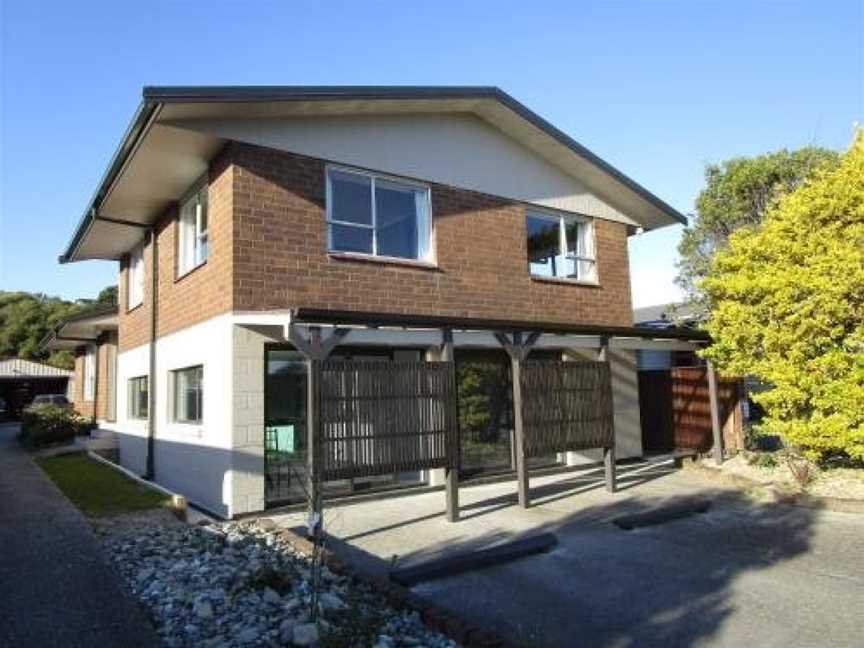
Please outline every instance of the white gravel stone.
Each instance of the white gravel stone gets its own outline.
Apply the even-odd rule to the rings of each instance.
[[[332,635],[336,643],[348,641],[352,647],[399,648],[409,645],[448,648],[457,646],[452,640],[425,627],[418,613],[395,609],[366,585],[322,569],[318,599],[319,617],[311,619],[311,565],[307,556],[297,553],[272,525],[263,528],[251,523],[227,523],[192,527],[173,522],[155,524],[151,521],[137,526],[127,522],[111,527],[110,523],[99,523],[107,529],[102,537],[109,561],[123,577],[128,589],[149,609],[164,646],[224,648],[244,646],[312,646]],[[359,637],[357,627],[365,634]]]
[[[293,628],[293,643],[298,646],[311,646],[319,640],[319,632],[317,626],[312,623],[299,624]]]

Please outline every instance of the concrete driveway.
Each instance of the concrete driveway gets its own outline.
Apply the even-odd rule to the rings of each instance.
[[[864,611],[864,516],[749,502],[732,490],[720,490],[692,471],[676,471],[668,464],[624,469],[619,494],[604,493],[601,471],[532,479],[535,505],[527,511],[515,506],[515,482],[462,489],[463,520],[453,525],[443,520],[444,492],[377,501],[330,509],[325,515],[328,531],[336,537],[330,545],[369,571],[386,572],[391,562],[403,566],[439,556],[487,546],[544,531],[556,533],[561,544],[551,552],[486,569],[417,585],[414,590],[468,619],[494,629],[522,646],[861,646]],[[666,506],[694,496],[711,498],[713,505],[708,513],[626,532],[610,522],[620,516]],[[297,525],[303,516],[289,515],[273,518],[285,525]]]
[[[159,639],[144,612],[125,592],[118,578],[106,565],[87,521],[21,448],[15,439],[18,429],[17,424],[0,424],[0,646],[20,648],[88,648],[93,646],[127,648],[151,648],[159,645]]]

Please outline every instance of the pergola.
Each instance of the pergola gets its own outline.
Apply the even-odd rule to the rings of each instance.
[[[307,404],[309,447],[307,472],[312,520],[320,520],[321,491],[318,479],[320,458],[315,451],[318,426],[315,419],[320,413],[320,387],[321,365],[338,345],[348,342],[352,344],[381,342],[381,332],[386,332],[388,344],[439,348],[441,361],[454,362],[454,348],[466,346],[500,348],[506,352],[511,362],[514,413],[514,440],[519,504],[525,508],[530,505],[526,459],[522,377],[525,361],[532,349],[581,348],[596,349],[596,361],[608,365],[609,349],[634,350],[695,350],[710,342],[706,333],[687,329],[667,329],[553,322],[527,322],[475,318],[299,308],[291,312],[285,328],[285,336],[304,356],[309,366]],[[716,373],[709,362],[707,369],[715,461],[719,464],[724,460]],[[458,467],[452,460],[445,465],[447,518],[455,522],[459,516],[458,489]],[[611,443],[605,443],[603,450],[606,488],[613,493],[616,487],[614,433]]]

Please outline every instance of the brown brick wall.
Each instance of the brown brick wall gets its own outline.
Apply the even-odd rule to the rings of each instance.
[[[181,277],[177,276],[178,205],[172,206],[158,223],[156,230],[158,253],[158,290],[157,333],[160,337],[231,310],[232,182],[233,168],[221,154],[211,164],[208,180],[208,257],[206,263]],[[127,312],[127,276],[128,257],[121,262],[118,291],[119,309],[119,350],[124,351],[149,342],[150,337],[152,246],[148,241],[145,251],[145,283],[143,304]]]
[[[619,325],[632,325],[626,225],[604,220],[595,220],[599,287],[532,279],[527,272],[524,206],[512,201],[431,183],[433,218],[433,244],[437,253],[437,268],[432,269],[332,257],[327,253],[324,195],[324,161],[254,146],[234,143],[226,152],[234,165],[234,310],[266,310],[302,306],[320,308],[543,321],[579,322]]]
[[[84,346],[76,348],[74,371],[75,384],[72,402],[74,408],[78,413],[87,418],[92,418],[95,408],[97,420],[105,420],[108,414],[109,386],[109,378],[113,372],[109,365],[112,359],[110,348],[116,345],[117,337],[116,333],[110,332],[102,335],[97,343],[96,352],[97,372],[94,399],[84,401],[85,379],[84,370],[86,350]]]
[[[84,365],[85,347],[78,347],[75,352],[74,378],[75,380],[73,400],[73,406],[76,412],[87,418],[91,418],[93,414],[93,401],[84,401],[83,395],[84,393]]]
[[[159,337],[232,310],[266,310],[304,307],[507,319],[632,325],[626,225],[595,219],[599,287],[532,279],[527,272],[524,205],[509,200],[432,183],[433,241],[438,266],[431,268],[331,257],[327,252],[324,195],[325,161],[246,144],[230,143],[211,164],[209,175],[209,253],[207,263],[183,277],[176,278],[177,205],[168,210],[157,227],[159,254]],[[119,279],[120,352],[149,342],[152,246],[145,247],[145,276],[144,303],[131,311],[126,311],[126,258],[121,263]]]

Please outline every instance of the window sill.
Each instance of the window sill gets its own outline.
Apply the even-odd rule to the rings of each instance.
[[[571,285],[593,288],[600,288],[600,283],[595,280],[584,280],[560,277],[549,277],[534,275],[530,275],[530,279],[537,282],[544,283]]]
[[[206,258],[205,260],[191,268],[182,273],[177,275],[174,281],[176,283],[187,277],[192,274],[199,269],[203,267],[207,264]]]
[[[418,269],[438,271],[439,267],[435,263],[427,261],[419,260],[405,259],[396,257],[378,256],[365,254],[344,252],[329,252],[328,256],[332,259],[340,261],[355,261],[365,263],[401,266]]]
[[[137,304],[131,306],[126,309],[126,314],[130,314],[135,311],[139,309],[143,306],[143,299],[142,301],[137,303]]]

